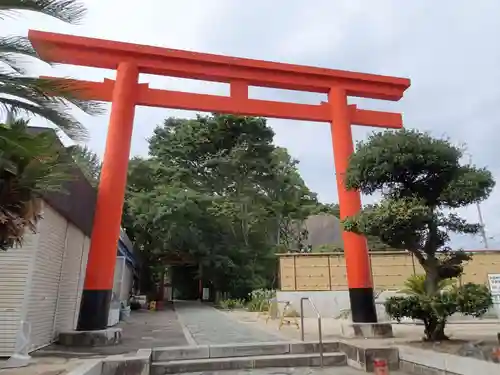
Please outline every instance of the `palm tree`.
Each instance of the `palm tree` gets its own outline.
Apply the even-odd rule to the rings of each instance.
[[[56,132],[42,131],[32,133],[28,132],[28,120],[12,119],[8,125],[0,124],[0,250],[4,250],[15,245],[21,245],[26,229],[35,231],[37,222],[41,217],[41,197],[43,193],[61,190],[62,183],[70,178],[69,169],[70,164],[64,149],[59,146]]]
[[[21,245],[26,229],[34,231],[40,216],[42,193],[62,189],[62,183],[70,178],[67,168],[70,164],[64,149],[61,145],[57,145],[56,133],[44,131],[33,134],[28,131],[28,120],[15,119],[21,114],[41,117],[49,121],[73,140],[78,141],[87,138],[87,132],[83,125],[70,114],[71,105],[75,106],[90,114],[100,113],[101,107],[96,103],[79,100],[74,88],[62,85],[51,80],[30,77],[23,64],[23,57],[39,58],[26,37],[11,36],[0,37],[0,110],[4,110],[7,119],[0,122],[0,250],[9,248],[17,244]],[[32,11],[47,15],[71,24],[77,23],[85,14],[86,10],[82,2],[74,0],[0,0],[0,19],[9,16],[14,16],[23,11]]]
[[[84,140],[87,136],[87,132],[84,126],[70,114],[71,104],[90,114],[97,114],[103,110],[97,102],[78,100],[78,93],[70,86],[58,83],[52,80],[29,77],[25,68],[22,63],[23,57],[39,58],[26,37],[12,36],[0,37],[0,107],[7,112],[11,112],[15,115],[26,114],[30,116],[34,115],[44,118],[52,123],[69,137],[76,141]],[[71,24],[76,24],[82,19],[86,12],[86,8],[81,1],[73,0],[0,0],[0,19],[6,16],[14,16],[23,11],[31,11],[41,13]]]
[[[398,292],[400,292],[405,294],[421,296],[426,296],[427,294],[425,285],[426,275],[424,274],[416,274],[409,277],[404,283],[404,288]],[[452,286],[456,285],[457,279],[444,279],[439,282],[437,287],[437,291],[439,292],[450,289]]]

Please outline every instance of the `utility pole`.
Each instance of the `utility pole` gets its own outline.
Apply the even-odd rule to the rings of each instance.
[[[481,208],[479,202],[475,204],[477,209],[479,219],[481,236],[482,237],[485,249],[489,248],[488,244],[488,240],[486,235],[484,222],[483,219]],[[472,155],[468,153],[469,159],[469,164],[472,165]]]

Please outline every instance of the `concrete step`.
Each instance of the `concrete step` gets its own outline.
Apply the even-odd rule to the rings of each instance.
[[[281,367],[316,367],[320,366],[320,356],[316,353],[309,353],[305,354],[295,354],[265,355],[237,357],[175,360],[164,362],[153,362],[150,371],[150,375],[160,375],[190,372],[230,370],[264,368]],[[347,366],[347,359],[346,354],[335,352],[333,353],[324,353],[323,361],[323,365],[328,367],[337,366]]]
[[[178,347],[153,348],[152,355],[152,362],[161,362],[177,360],[200,359],[237,357],[275,355],[294,354],[302,354],[319,353],[319,346],[318,342],[256,342],[252,343],[229,344],[219,345],[192,346]],[[323,351],[327,353],[339,352],[339,343],[332,341],[323,342]]]

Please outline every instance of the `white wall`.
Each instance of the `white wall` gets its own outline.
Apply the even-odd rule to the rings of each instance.
[[[39,237],[37,233],[28,232],[25,234],[23,246],[14,248],[4,251],[0,251],[0,357],[10,355],[14,349],[17,331],[24,316],[27,300],[26,296],[28,288],[28,281]]]
[[[349,296],[348,291],[277,291],[277,297],[278,301],[289,301],[297,312],[300,312],[300,299],[303,297],[309,297],[318,309],[322,317],[331,318],[335,318],[339,316],[342,310],[349,309],[350,307]],[[316,317],[316,314],[308,302],[304,300],[304,317]],[[284,305],[281,303],[280,307]]]
[[[342,312],[350,309],[349,291],[278,291],[277,294],[278,301],[289,301],[297,312],[300,312],[300,299],[304,297],[309,297],[318,310],[322,317],[329,318],[339,318]],[[395,293],[388,292],[380,295],[376,300],[376,310],[379,321],[386,321],[389,319],[383,306],[384,300]],[[308,302],[304,300],[304,317],[308,318],[317,317],[316,313]],[[285,304],[280,304],[281,310]]]
[[[282,302],[289,301],[294,309],[300,313],[300,299],[304,297],[310,298],[317,308],[322,317],[329,318],[338,318],[342,310],[349,310],[350,306],[349,295],[348,291],[277,291],[277,299]],[[401,296],[402,294],[395,291],[385,291],[378,295],[375,301],[378,321],[382,322],[391,320],[385,311],[384,303],[389,297],[396,296]],[[316,313],[308,302],[304,300],[304,317],[309,318],[316,317]],[[460,314],[456,314],[449,318],[450,322],[456,321],[475,320],[476,318]],[[500,318],[500,314],[496,315],[497,312],[493,307],[483,318]],[[282,312],[284,304],[279,303],[280,310]]]
[[[37,234],[27,233],[23,246],[0,253],[0,357],[10,356],[13,352],[17,333],[21,320],[26,321],[31,324],[30,351],[51,344],[60,330],[71,330],[76,327],[90,239],[51,207],[45,204],[43,210],[43,219],[39,221]]]
[[[49,206],[45,205],[43,211],[43,218],[39,224],[39,236],[38,245],[35,252],[35,261],[33,271],[31,277],[31,286],[26,296],[28,299],[28,306],[26,320],[31,324],[30,349],[33,350],[48,344],[52,341],[54,333],[54,324],[58,300],[58,295],[61,278],[68,226],[67,220]]]

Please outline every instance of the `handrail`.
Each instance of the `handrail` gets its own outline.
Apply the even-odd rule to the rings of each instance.
[[[300,308],[301,330],[301,340],[304,341],[304,303],[303,305],[304,300],[308,300],[312,307],[315,311],[317,315],[318,323],[319,350],[320,352],[320,366],[323,367],[323,347],[322,328],[322,324],[321,315],[315,305],[309,297],[302,297],[300,300]]]

